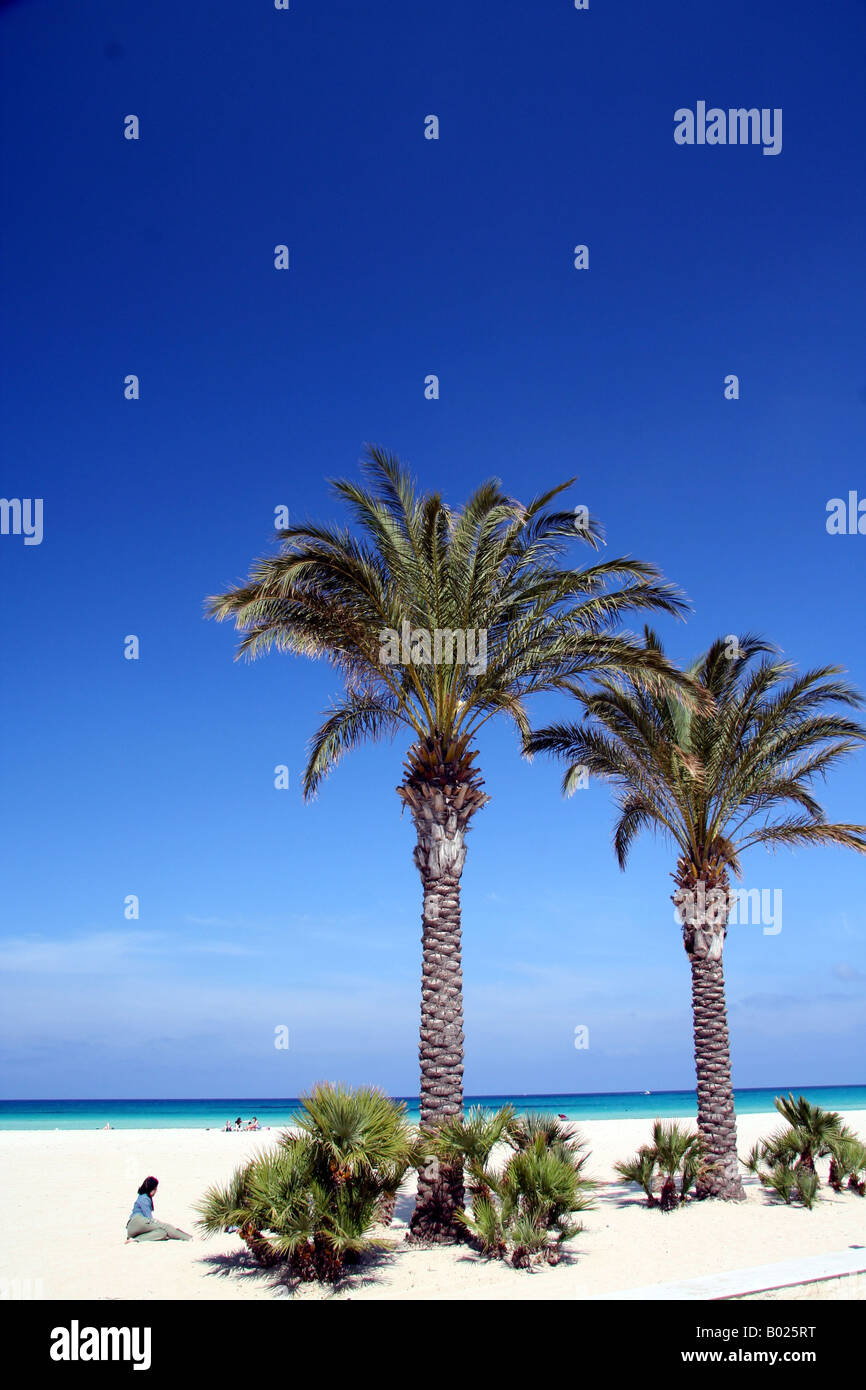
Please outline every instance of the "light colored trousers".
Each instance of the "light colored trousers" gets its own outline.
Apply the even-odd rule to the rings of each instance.
[[[169,1224],[146,1219],[136,1214],[128,1222],[126,1230],[127,1238],[137,1241],[160,1241],[173,1239],[182,1240],[192,1240],[190,1235]]]

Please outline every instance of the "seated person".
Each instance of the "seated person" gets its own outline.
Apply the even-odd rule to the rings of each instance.
[[[182,1240],[191,1240],[192,1236],[166,1223],[157,1222],[153,1217],[154,1206],[153,1198],[158,1186],[158,1180],[152,1176],[147,1176],[140,1187],[126,1228],[127,1242],[160,1241],[173,1239]]]

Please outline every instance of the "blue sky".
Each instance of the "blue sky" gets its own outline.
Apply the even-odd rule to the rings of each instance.
[[[435,6],[294,0],[287,14],[264,1],[73,5],[27,0],[2,9],[4,165],[4,497],[44,498],[43,544],[0,535],[3,594],[2,1084],[5,1097],[290,1095],[319,1078],[377,1082],[398,1094],[416,1094],[421,902],[410,827],[396,797],[403,747],[369,748],[342,765],[311,806],[297,790],[306,741],[338,684],[327,668],[276,656],[252,666],[233,664],[234,633],[202,619],[203,598],[245,576],[251,558],[267,550],[276,505],[298,518],[337,518],[325,479],[354,473],[365,440],[393,449],[455,504],[491,474],[522,498],[577,473],[573,494],[606,524],[609,551],[652,560],[691,597],[689,623],[658,623],[674,656],[688,660],[719,633],[759,629],[801,665],[839,662],[866,689],[863,612],[866,536],[826,534],[828,499],[866,490],[863,225],[866,10],[861,3],[685,6],[443,1]],[[672,851],[647,841],[623,876],[610,853],[610,798],[598,785],[562,802],[553,765],[523,762],[505,725],[481,742],[489,805],[475,821],[463,883],[468,1093],[688,1088],[693,1082],[688,969],[670,904]],[[744,883],[783,891],[783,931],[732,928],[726,955],[735,1085],[862,1082],[866,973],[864,865],[840,851],[749,856]],[[697,104],[783,109],[783,150],[675,145],[674,110]],[[832,776],[824,803],[835,819],[864,819],[863,759]],[[590,246],[590,270],[572,268],[575,244]],[[128,633],[141,637],[141,660],[123,660]],[[291,270],[274,270],[276,244],[290,246]],[[140,376],[141,399],[123,399],[126,374]],[[424,116],[439,115],[440,140],[424,140]],[[739,375],[740,400],[723,399],[726,374]],[[292,769],[288,792],[272,786],[278,763]],[[128,113],[140,117],[140,140],[122,138]],[[427,374],[440,376],[440,399],[424,400]],[[140,896],[140,919],[124,919],[126,895]],[[289,1027],[289,1051],[273,1048],[276,1026]],[[575,1026],[589,1028],[589,1049],[574,1049]],[[536,706],[541,719],[563,710],[552,697]]]

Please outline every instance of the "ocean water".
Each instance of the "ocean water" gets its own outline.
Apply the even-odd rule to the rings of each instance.
[[[255,1114],[263,1127],[277,1128],[291,1123],[298,1110],[298,1098],[244,1098],[120,1100],[0,1100],[0,1130],[87,1130],[103,1128],[107,1122],[115,1129],[223,1128],[227,1119],[242,1117],[245,1123]],[[624,1093],[466,1096],[466,1106],[479,1105],[494,1109],[510,1101],[519,1112],[554,1112],[574,1121],[602,1119],[687,1117],[697,1115],[694,1090]],[[774,1096],[792,1091],[829,1110],[866,1110],[866,1085],[823,1087],[786,1085],[773,1089],[748,1089],[736,1091],[736,1110],[741,1114],[773,1110]],[[403,1097],[410,1121],[419,1119],[418,1097]]]

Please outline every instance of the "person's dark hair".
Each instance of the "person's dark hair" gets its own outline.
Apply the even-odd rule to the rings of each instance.
[[[242,1119],[241,1117],[237,1117],[236,1122],[236,1124],[240,1124],[242,1123]]]
[[[158,1185],[158,1180],[152,1176],[147,1176],[144,1180],[138,1190],[138,1195],[151,1195]]]

